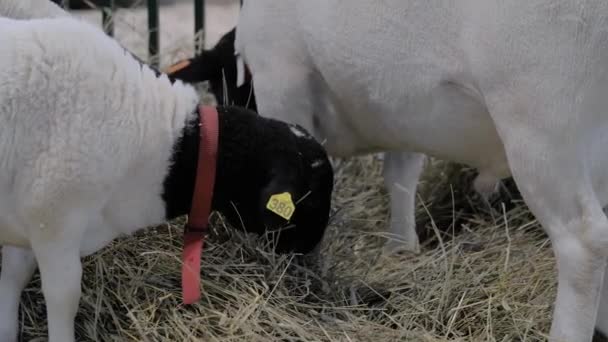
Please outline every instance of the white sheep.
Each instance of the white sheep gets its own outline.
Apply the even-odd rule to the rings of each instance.
[[[608,255],[608,219],[602,210],[608,203],[608,114],[608,2],[601,0],[465,0],[461,1],[401,0],[370,1],[366,0],[245,0],[237,26],[236,48],[252,71],[257,105],[262,114],[301,124],[321,140],[326,138],[328,153],[345,156],[373,152],[387,152],[387,184],[392,187],[391,213],[403,228],[393,225],[393,232],[405,239],[408,247],[417,248],[412,217],[413,197],[424,154],[467,164],[481,170],[476,187],[492,190],[495,181],[512,175],[527,204],[550,236],[558,267],[558,287],[550,341],[591,341],[595,327],[608,333],[608,282],[603,282]]]
[[[66,15],[57,7],[46,8],[55,18],[47,18],[39,6],[50,1],[0,1],[0,16],[14,16],[19,18],[38,17],[43,19],[21,20],[0,18],[0,243],[3,247],[0,280],[0,342],[16,341],[19,298],[37,265],[40,271],[43,292],[47,307],[49,342],[74,342],[74,322],[81,291],[82,268],[80,258],[95,252],[117,237],[188,213],[191,204],[199,145],[199,96],[191,86],[172,80],[140,63],[98,28]],[[330,163],[321,145],[299,127],[264,118],[243,109],[219,107],[219,141],[213,208],[222,212],[236,225],[244,224],[246,230],[257,232],[290,226],[278,236],[277,250],[307,252],[317,245],[328,222],[333,176]],[[292,195],[297,208],[289,222],[268,210],[266,206],[272,195],[288,192]]]

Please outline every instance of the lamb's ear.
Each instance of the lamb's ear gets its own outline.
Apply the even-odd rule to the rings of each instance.
[[[169,76],[185,82],[192,83],[207,81],[219,78],[222,74],[222,61],[214,51],[203,51],[201,54],[191,58],[179,61],[168,67],[165,71]]]
[[[165,74],[172,75],[182,70],[187,67],[191,64],[191,60],[189,59],[186,59],[179,61],[171,65],[164,70]]]

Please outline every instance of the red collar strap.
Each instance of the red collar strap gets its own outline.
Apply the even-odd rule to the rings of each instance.
[[[207,231],[215,180],[218,143],[219,129],[217,108],[209,106],[199,106],[200,124],[200,139],[198,160],[192,204],[187,223],[184,229],[184,244],[182,268],[182,287],[184,304],[192,304],[200,300],[200,262],[204,241]]]

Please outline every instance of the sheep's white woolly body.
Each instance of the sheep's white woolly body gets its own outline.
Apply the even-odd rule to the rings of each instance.
[[[477,167],[483,173],[476,183],[478,190],[493,191],[492,177],[501,178],[512,174],[527,204],[551,237],[558,264],[559,276],[557,297],[550,336],[552,341],[591,341],[595,326],[608,333],[608,281],[603,282],[608,256],[608,220],[602,209],[608,202],[608,160],[605,149],[608,144],[608,96],[608,2],[599,0],[514,0],[510,1],[468,0],[459,1],[403,0],[368,1],[364,0],[256,0],[245,2],[237,28],[236,47],[251,69],[260,113],[296,123],[314,131],[319,140],[326,138],[328,150],[335,155],[388,151],[385,159],[387,184],[391,189],[391,214],[406,223],[403,230],[392,228],[414,247],[417,240],[413,227],[413,197],[422,162],[419,152]]]
[[[131,233],[134,228],[162,222],[165,218],[164,204],[161,198],[162,185],[174,143],[180,135],[188,114],[192,112],[199,100],[195,91],[179,82],[172,84],[168,80],[149,82],[155,75],[153,71],[139,65],[116,43],[98,29],[71,19],[44,19],[33,21],[18,21],[0,18],[0,91],[0,194],[0,244],[28,245],[37,234],[56,234],[62,223],[53,221],[55,217],[69,216],[71,212],[86,213],[79,224],[87,225],[86,239],[82,239],[82,254],[92,253],[120,233]],[[98,54],[109,57],[104,59],[90,57]]]
[[[149,68],[142,66],[100,30],[70,18],[23,21],[0,18],[0,193],[0,244],[2,248],[2,271],[0,275],[0,341],[16,341],[19,297],[38,264],[47,308],[49,342],[68,342],[74,340],[74,319],[78,306],[82,268],[79,257],[95,252],[119,235],[163,221],[165,217],[165,204],[161,197],[164,180],[169,170],[173,146],[181,134],[189,113],[193,113],[199,100],[195,90],[178,82],[172,85],[168,79],[151,81],[157,76]]]

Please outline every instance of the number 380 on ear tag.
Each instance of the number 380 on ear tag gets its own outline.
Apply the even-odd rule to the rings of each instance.
[[[283,193],[277,194],[271,196],[266,206],[267,209],[287,220],[291,218],[295,210],[295,206],[292,200],[291,194],[287,192]]]

